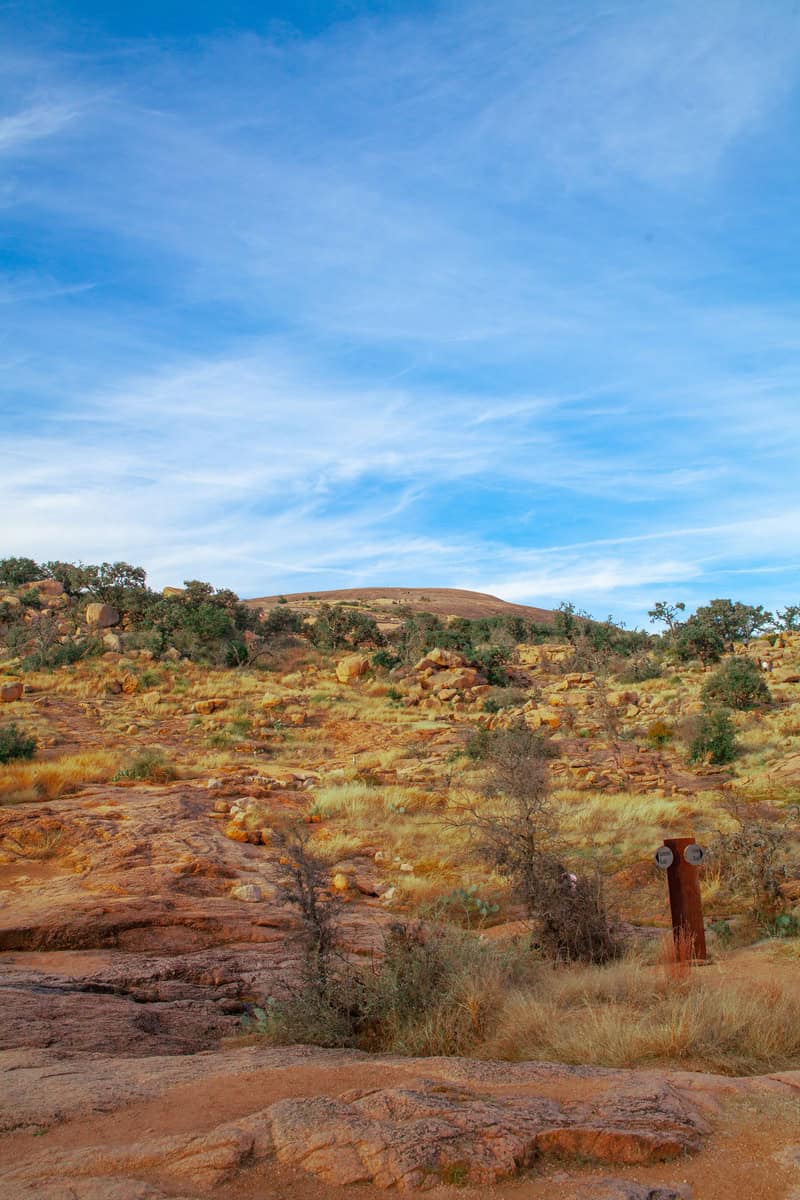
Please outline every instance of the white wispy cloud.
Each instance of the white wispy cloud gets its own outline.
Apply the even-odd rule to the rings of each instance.
[[[311,581],[463,583],[528,601],[567,599],[643,613],[649,588],[682,586],[693,596],[740,570],[791,586],[784,565],[796,534],[795,466],[800,448],[800,325],[791,288],[755,286],[753,262],[787,253],[770,226],[788,206],[784,198],[752,202],[750,155],[774,138],[773,165],[787,140],[800,30],[780,5],[755,10],[747,1],[626,5],[511,2],[490,10],[475,3],[341,22],[313,38],[237,33],[181,44],[106,45],[96,57],[27,44],[0,84],[3,210],[32,261],[1,282],[0,362],[6,376],[0,504],[8,551],[81,558],[125,557],[149,564],[158,583],[200,573],[263,594]]]
[[[18,152],[30,143],[53,136],[75,119],[78,114],[77,110],[70,106],[43,103],[6,115],[0,116],[0,154]]]

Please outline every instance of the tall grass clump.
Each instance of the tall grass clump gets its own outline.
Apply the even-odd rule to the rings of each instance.
[[[502,1059],[531,1059],[615,1067],[667,1064],[734,1075],[756,1074],[800,1066],[800,997],[789,987],[708,978],[695,972],[678,981],[672,973],[629,960],[603,968],[571,968],[540,975],[536,987],[516,990],[505,1000],[492,1036],[486,1042],[481,1052]]]
[[[55,799],[62,795],[77,791],[88,784],[108,782],[117,770],[119,759],[117,754],[102,750],[95,750],[41,762],[13,762],[0,769],[0,803],[5,805]]]

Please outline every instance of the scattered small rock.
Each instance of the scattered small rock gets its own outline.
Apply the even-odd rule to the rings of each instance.
[[[258,902],[263,898],[261,889],[258,885],[250,883],[246,883],[236,885],[231,888],[230,894],[232,898],[249,903]]]
[[[210,698],[196,701],[192,710],[197,714],[204,715],[208,715],[216,711],[226,708],[228,703],[227,699],[223,698]]]

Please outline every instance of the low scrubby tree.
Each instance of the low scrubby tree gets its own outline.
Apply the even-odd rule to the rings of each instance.
[[[653,609],[647,611],[651,623],[664,625],[670,634],[674,633],[676,629],[682,622],[682,615],[686,607],[685,602],[678,602],[674,604],[664,601],[655,602]]]
[[[714,629],[722,639],[725,651],[732,652],[736,642],[747,643],[754,634],[768,627],[772,620],[772,614],[760,606],[754,606],[726,599],[714,599],[706,606],[699,607],[694,614],[696,620],[710,629]]]
[[[324,651],[333,651],[357,648],[363,646],[380,647],[384,640],[374,619],[366,613],[346,605],[330,605],[321,605],[311,631],[311,638],[315,646]]]
[[[777,612],[776,616],[783,630],[792,632],[800,630],[800,603],[793,605],[789,605],[784,609]]]
[[[715,670],[702,689],[703,701],[737,710],[745,710],[770,702],[771,696],[767,686],[756,663],[748,657],[734,657],[727,660]]]
[[[691,763],[707,761],[715,765],[725,765],[735,758],[737,751],[736,733],[729,710],[722,708],[716,708],[697,716],[689,722],[687,731],[688,757]]]
[[[671,646],[679,660],[686,662],[694,658],[699,659],[704,668],[711,664],[720,660],[725,649],[725,643],[718,629],[705,623],[692,615],[685,623],[676,627],[670,639]]]

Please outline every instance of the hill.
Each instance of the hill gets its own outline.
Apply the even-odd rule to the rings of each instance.
[[[267,596],[245,601],[249,606],[267,609],[285,601],[290,607],[306,616],[313,616],[322,604],[349,604],[361,607],[382,624],[398,620],[397,611],[405,609],[417,612],[429,612],[443,618],[460,617],[471,619],[514,615],[542,623],[551,623],[554,615],[552,610],[508,602],[492,595],[463,589],[439,588],[364,587]]]

